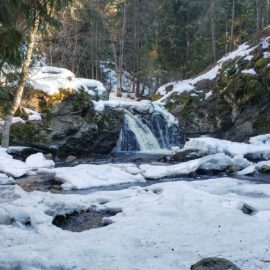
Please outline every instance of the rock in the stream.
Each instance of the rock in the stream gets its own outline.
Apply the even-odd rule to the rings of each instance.
[[[65,163],[70,163],[76,160],[78,158],[74,157],[76,156],[70,155],[66,158]]]
[[[263,165],[260,169],[261,173],[265,173],[266,174],[270,173],[270,166],[266,165]]]
[[[241,269],[231,262],[229,260],[221,258],[217,258],[213,257],[214,258],[206,258],[201,260],[195,264],[191,266],[190,270],[241,270]]]
[[[237,165],[232,165],[228,167],[226,171],[227,173],[232,174],[242,170],[241,166]]]
[[[172,160],[176,162],[184,162],[195,159],[200,158],[206,155],[204,153],[200,151],[195,149],[196,150],[190,149],[184,149],[176,152],[175,153],[172,157]]]

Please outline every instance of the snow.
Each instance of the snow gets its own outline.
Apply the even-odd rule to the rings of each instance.
[[[211,95],[212,97],[212,91],[208,91],[210,92],[206,93],[205,99],[208,99]]]
[[[232,156],[236,156],[240,155],[243,156],[247,154],[262,155],[263,158],[268,159],[270,156],[270,145],[256,145],[243,143],[233,142],[225,140],[220,140],[215,138],[205,137],[199,137],[201,138],[197,138],[191,139],[185,144],[184,149],[189,149],[198,150],[205,153],[210,154],[223,153],[228,154]]]
[[[13,117],[12,120],[12,124],[17,123],[23,123],[24,125],[25,122],[22,118],[18,117]],[[3,126],[4,124],[4,120],[1,120],[0,118],[0,126]]]
[[[222,153],[218,153],[220,154],[211,155],[201,158],[173,165],[156,165],[144,164],[140,166],[143,176],[147,179],[156,179],[181,176],[182,175],[187,175],[200,169],[207,171],[223,171],[227,168],[232,165],[237,165],[241,167],[241,168],[245,168],[251,164],[244,158],[238,156],[232,159],[228,156]]]
[[[261,135],[253,137],[250,138],[249,143],[252,144],[257,145],[270,144],[270,134],[264,134],[266,135]]]
[[[28,108],[24,108],[24,110],[26,113],[27,115],[28,113],[28,120],[31,121],[38,121],[42,120],[41,115],[40,113]]]
[[[87,189],[95,187],[101,187],[128,183],[145,182],[145,180],[139,172],[141,171],[133,164],[110,164],[100,165],[86,164],[82,164],[74,167],[66,167],[51,169],[47,169],[39,170],[40,173],[46,173],[44,174],[54,175],[55,179],[63,183],[61,187],[65,190],[78,189]]]
[[[78,78],[75,77],[74,73],[66,69],[48,66],[43,67],[33,67],[31,70],[28,82],[27,81],[28,86],[36,90],[44,91],[43,92],[48,95],[58,94],[60,91],[60,89],[73,90],[77,91],[82,90],[86,91],[89,95],[94,96],[103,96],[107,94],[107,91],[101,82],[92,79]]]
[[[247,69],[249,70],[244,70],[243,69],[242,74],[246,74],[255,75],[257,74],[255,70],[253,69]]]
[[[51,168],[55,166],[55,164],[53,160],[47,160],[42,153],[35,153],[37,154],[33,154],[28,157],[27,158],[25,162],[28,166],[35,169],[42,168]]]
[[[13,159],[12,156],[6,153],[6,149],[4,149],[0,147],[0,173],[4,173],[11,176],[16,177],[20,177],[26,174],[30,171],[31,171],[31,168],[23,162],[22,161]]]
[[[168,126],[176,125],[178,124],[178,120],[170,113],[166,110],[162,104],[158,104],[154,102],[152,102],[148,100],[137,101],[128,99],[121,99],[117,98],[119,99],[106,100],[108,101],[101,100],[97,101],[93,101],[94,106],[96,111],[101,112],[107,107],[114,108],[118,108],[122,110],[126,110],[133,111],[140,113],[147,112],[151,113],[156,112],[160,113],[164,118],[166,121]]]
[[[12,177],[8,177],[7,175],[0,173],[0,186],[3,185],[11,185],[15,183],[14,179]]]
[[[241,176],[244,175],[250,175],[254,173],[255,173],[256,170],[254,165],[253,164],[244,169],[238,172],[237,171],[237,175]]]
[[[269,248],[270,236],[269,232],[270,216],[270,186],[254,184],[247,182],[229,178],[222,178],[203,181],[166,183],[158,184],[146,188],[136,187],[120,191],[98,192],[87,195],[64,195],[38,192],[27,193],[17,186],[1,189],[0,230],[0,269],[90,269],[116,269],[120,270],[133,269],[177,270],[182,269],[189,269],[192,264],[204,257],[224,257],[235,263],[239,268],[247,270],[269,270]],[[88,209],[91,205],[99,209],[121,209],[122,212],[111,218],[113,224],[102,228],[76,233],[65,231],[52,225],[53,216],[79,210]],[[245,214],[240,210],[245,202],[257,211],[251,216]],[[31,226],[23,225],[31,220]]]
[[[208,71],[194,78],[176,82],[171,82],[160,87],[157,91],[157,93],[161,95],[163,97],[156,101],[158,103],[162,103],[173,93],[181,94],[181,93],[185,92],[189,92],[196,89],[195,87],[198,82],[204,80],[214,80],[217,76],[222,66],[226,61],[231,60],[238,58],[245,57],[245,60],[247,57],[251,57],[250,53],[255,50],[255,48],[258,46],[252,47],[246,43],[245,43],[241,45],[236,50],[228,54],[219,60],[215,66]],[[169,91],[165,90],[170,86],[174,87],[173,88],[173,90]]]
[[[265,59],[270,58],[270,52],[264,52],[263,54]]]
[[[110,90],[111,88],[111,96],[115,95],[115,94],[117,87],[117,77],[115,69],[115,65],[113,62],[109,61],[103,61],[100,65],[101,72],[105,75],[105,84]],[[128,97],[133,98],[135,97],[134,91],[134,87],[136,84],[136,78],[132,74],[125,70],[123,70],[122,73],[122,79],[121,77],[122,86],[121,84],[123,98],[124,97]],[[149,88],[142,84],[140,84],[140,89],[144,89],[144,93],[148,94],[150,90],[149,89]]]

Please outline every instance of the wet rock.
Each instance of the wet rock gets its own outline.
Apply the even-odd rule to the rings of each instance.
[[[268,174],[270,173],[270,166],[266,165],[263,165],[260,169],[261,173]]]
[[[195,159],[200,158],[204,156],[205,156],[205,154],[197,150],[188,149],[184,149],[186,150],[178,151],[170,158],[174,161],[177,162],[183,162]]]
[[[222,258],[218,258],[212,257],[214,258],[206,258],[201,260],[195,264],[191,266],[190,270],[242,270],[234,264],[228,260]]]
[[[230,174],[235,173],[242,170],[241,166],[237,165],[232,165],[228,167],[226,171],[226,172]]]
[[[70,155],[66,158],[65,163],[71,163],[77,159],[75,156],[71,155]]]
[[[70,155],[79,156],[88,156],[92,154],[108,154],[115,148],[122,127],[123,119],[123,112],[112,108],[106,108],[101,112],[97,112],[94,107],[91,96],[84,93],[78,93],[68,97],[60,103],[56,105],[44,116],[42,121],[27,122],[26,124],[13,124],[11,131],[12,144],[25,145],[37,148],[42,149],[46,152],[51,152],[54,148],[55,154],[61,156],[66,156]]]
[[[243,204],[243,205],[241,209],[242,212],[247,215],[253,215],[256,211],[253,207],[247,204]]]
[[[53,159],[53,155],[51,153],[47,153],[49,154],[44,155],[45,159],[48,160],[52,160]]]

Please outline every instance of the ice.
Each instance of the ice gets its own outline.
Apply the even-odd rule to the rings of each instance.
[[[53,160],[47,160],[42,153],[35,153],[37,154],[33,154],[28,157],[27,158],[25,162],[28,166],[34,169],[43,168],[51,168],[55,166],[55,164]]]
[[[101,187],[127,183],[145,182],[144,177],[140,174],[140,170],[135,165],[131,164],[107,164],[101,165],[84,164],[73,167],[65,167],[45,170],[45,169],[38,171],[46,174],[55,175],[55,179],[63,183],[62,188],[66,190],[77,189],[87,189],[95,187]]]
[[[270,186],[253,184],[249,182],[228,178],[201,181],[165,183],[155,185],[144,188],[136,187],[120,191],[106,192],[98,192],[87,195],[65,195],[37,192],[27,193],[16,186],[11,189],[0,190],[8,201],[1,204],[0,213],[0,239],[1,243],[0,256],[0,269],[90,269],[116,269],[120,270],[133,269],[177,270],[182,269],[189,269],[192,264],[204,257],[225,257],[243,269],[248,270],[269,270],[269,248]],[[93,205],[100,209],[121,209],[122,212],[111,218],[114,223],[107,227],[76,233],[65,231],[52,225],[53,216],[86,209]],[[240,210],[244,203],[252,206],[256,211],[255,215],[250,216],[245,214]],[[250,196],[254,193],[265,195],[260,197]],[[101,206],[100,202],[107,202]]]

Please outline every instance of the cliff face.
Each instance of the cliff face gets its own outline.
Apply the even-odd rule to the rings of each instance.
[[[218,62],[216,66],[196,78],[180,82],[170,83],[159,89],[156,96],[157,102],[161,102],[165,104],[166,108],[178,118],[182,124],[183,131],[190,137],[205,134],[227,139],[239,141],[243,141],[252,136],[270,132],[270,45],[270,30],[267,30],[263,35],[255,41],[242,45],[235,51],[227,55]]]

